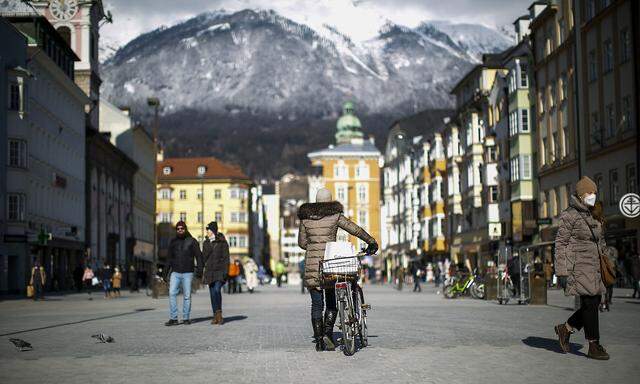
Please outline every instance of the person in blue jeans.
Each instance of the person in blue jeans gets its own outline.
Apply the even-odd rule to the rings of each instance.
[[[207,225],[207,237],[203,243],[203,255],[205,271],[204,272],[204,283],[209,285],[209,287],[213,317],[211,324],[218,325],[222,325],[224,321],[222,314],[222,299],[221,290],[225,282],[228,278],[229,264],[230,260],[229,253],[229,246],[223,234],[218,231],[218,227],[216,222],[212,222]]]
[[[203,263],[201,251],[198,242],[188,233],[186,224],[180,220],[176,225],[176,236],[171,242],[169,246],[169,264],[171,269],[169,293],[170,313],[170,320],[164,324],[167,326],[179,325],[178,319],[177,296],[181,288],[183,295],[183,324],[187,325],[191,324],[190,316],[191,302],[191,285],[194,275],[194,269],[196,272],[196,278],[200,278],[202,274]],[[197,264],[193,264],[195,259]]]

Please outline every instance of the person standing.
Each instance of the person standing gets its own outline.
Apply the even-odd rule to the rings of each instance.
[[[246,281],[247,288],[249,293],[253,293],[255,288],[258,284],[257,273],[258,269],[257,265],[253,259],[246,255],[243,259],[243,268]]]
[[[563,211],[560,217],[558,231],[555,241],[556,258],[555,263],[555,268],[557,276],[566,278],[565,296],[580,296],[580,308],[563,324],[556,325],[554,329],[558,337],[560,346],[564,352],[568,352],[570,347],[570,335],[577,330],[584,328],[585,336],[589,343],[588,358],[608,361],[609,355],[600,343],[598,309],[602,296],[606,291],[601,275],[599,253],[606,245],[604,240],[602,224],[592,215],[592,209],[596,202],[597,186],[590,178],[584,176],[576,183],[576,194],[571,196],[569,207]]]
[[[31,272],[30,285],[32,285],[34,289],[34,293],[33,298],[35,302],[39,299],[44,299],[44,288],[46,281],[46,273],[44,269],[40,264],[40,262],[36,259],[34,259],[34,265]]]
[[[550,259],[546,259],[545,261],[544,268],[544,272],[545,278],[547,285],[548,288],[551,288],[553,284],[553,265]]]
[[[101,275],[100,277],[102,281],[104,293],[104,298],[107,299],[110,297],[111,291],[112,290],[111,281],[113,274],[113,273],[109,264],[105,263],[101,271]]]
[[[633,244],[629,249],[629,253],[626,257],[630,258],[630,263],[631,273],[633,280],[633,285],[634,291],[632,297],[635,298],[640,298],[640,256],[636,250]]]
[[[92,293],[93,279],[95,275],[91,267],[87,264],[84,270],[83,277],[82,277],[85,289],[86,289],[89,297],[89,300],[92,300],[91,293]]]
[[[114,269],[114,273],[112,279],[113,297],[120,297],[120,292],[122,281],[122,274],[119,267],[115,267]]]
[[[228,277],[229,265],[229,246],[223,234],[218,231],[217,222],[210,222],[207,226],[207,237],[203,243],[203,260],[204,270],[203,283],[208,285],[209,290],[213,316],[211,324],[218,325],[222,325],[224,321],[222,313],[222,298],[221,291]]]
[[[133,264],[131,264],[129,269],[127,273],[127,278],[129,286],[130,291],[131,293],[135,292],[139,292],[138,279],[136,270]]]
[[[413,292],[421,292],[422,290],[420,284],[421,275],[422,273],[420,264],[417,261],[413,263],[412,268],[412,272],[414,283]]]
[[[367,254],[375,254],[378,248],[376,240],[364,230],[343,215],[343,206],[339,202],[333,201],[330,190],[323,188],[316,193],[316,203],[306,203],[300,206],[298,217],[300,221],[298,240],[299,247],[305,250],[305,270],[304,274],[305,284],[310,293],[311,299],[311,317],[316,351],[329,350],[334,350],[333,329],[337,316],[335,292],[333,284],[323,285],[324,282],[320,271],[327,243],[336,241],[337,232],[340,228],[368,243]],[[323,321],[323,310],[326,303],[326,308]]]
[[[191,295],[193,275],[195,270],[196,278],[200,277],[202,273],[202,253],[198,243],[190,234],[187,230],[187,226],[184,221],[179,221],[176,225],[176,237],[172,239],[169,245],[169,264],[171,269],[169,290],[170,318],[164,325],[169,326],[178,325],[178,319],[177,296],[181,286],[183,295],[183,324],[187,325],[191,324],[190,316],[191,304]],[[197,266],[193,263],[195,259]]]
[[[281,287],[282,283],[282,280],[285,273],[285,267],[284,263],[280,260],[277,261],[275,268],[277,284],[277,287]]]

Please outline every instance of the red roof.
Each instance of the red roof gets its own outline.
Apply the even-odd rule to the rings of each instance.
[[[198,167],[205,166],[204,179],[221,179],[244,180],[250,180],[250,178],[243,172],[239,166],[225,163],[213,157],[196,157],[192,158],[167,158],[157,163],[156,171],[159,181],[163,181],[183,179],[199,179]],[[170,167],[170,172],[167,176],[164,171],[165,167]]]

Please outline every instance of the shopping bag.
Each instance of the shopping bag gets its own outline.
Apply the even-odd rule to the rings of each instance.
[[[94,276],[91,281],[92,281],[92,285],[94,286],[99,285],[100,282],[98,278]]]
[[[34,286],[32,285],[27,285],[27,296],[28,298],[32,298],[34,295]]]

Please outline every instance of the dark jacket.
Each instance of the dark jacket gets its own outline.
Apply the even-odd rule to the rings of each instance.
[[[202,254],[198,242],[190,234],[186,234],[184,238],[173,238],[169,246],[169,262],[172,272],[181,273],[192,273],[195,271],[197,276],[201,276],[203,267]],[[197,262],[197,271],[194,262],[195,258]]]
[[[343,208],[339,202],[310,203],[306,203],[301,206],[298,212],[300,223],[298,241],[298,245],[306,251],[305,260],[304,282],[306,287],[317,287],[321,285],[320,267],[323,259],[327,242],[334,242],[339,228],[364,241],[368,244],[375,242],[375,239],[369,235],[366,231],[351,221],[342,214]]]
[[[213,241],[207,238],[203,244],[204,276],[203,283],[210,284],[216,281],[224,281],[228,278],[229,262],[229,245],[222,233],[218,233]]]
[[[599,252],[604,252],[606,247],[601,223],[592,216],[588,208],[575,195],[571,197],[569,206],[560,216],[558,230],[555,241],[555,248],[556,252],[555,267],[556,275],[560,277],[567,276],[567,284],[564,293],[569,296],[582,295],[592,296],[605,293],[606,290],[601,278]]]

